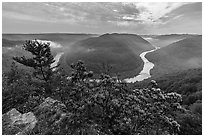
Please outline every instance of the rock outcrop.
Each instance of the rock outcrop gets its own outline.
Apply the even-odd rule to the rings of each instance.
[[[35,126],[37,122],[37,120],[33,113],[31,112],[27,112],[29,113],[22,114],[14,108],[14,109],[11,110],[2,116],[2,133],[5,134],[13,134],[11,135],[18,134],[28,134]]]
[[[66,110],[66,106],[62,103],[49,97],[45,99],[43,103],[33,109],[33,112],[30,112],[22,114],[14,108],[2,116],[2,131],[3,135],[13,135],[18,134],[16,135],[29,134],[49,134],[51,133],[53,128],[57,127],[60,123],[67,115]]]

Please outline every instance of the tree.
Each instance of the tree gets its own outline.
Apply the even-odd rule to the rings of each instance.
[[[103,70],[105,74],[110,75],[112,67],[109,63],[105,62],[107,63],[103,62],[102,63],[102,70]]]
[[[26,58],[25,56],[19,57],[13,57],[14,60],[19,63],[29,67],[34,68],[35,71],[33,73],[34,76],[39,79],[44,81],[45,83],[45,93],[50,95],[51,91],[50,85],[51,77],[53,73],[52,69],[58,67],[56,66],[51,68],[51,64],[55,61],[53,56],[51,55],[50,44],[51,43],[42,43],[37,40],[28,40],[30,41],[26,41],[26,42],[23,46],[24,50],[28,51],[28,52],[32,53],[33,57],[31,58]]]

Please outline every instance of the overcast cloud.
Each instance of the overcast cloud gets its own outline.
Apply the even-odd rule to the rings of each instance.
[[[58,2],[52,3],[5,3],[1,4],[3,9],[2,16],[3,33],[32,33],[55,32],[80,33],[109,33],[116,32],[144,34],[156,34],[179,33],[202,33],[202,3],[142,3],[67,3]]]

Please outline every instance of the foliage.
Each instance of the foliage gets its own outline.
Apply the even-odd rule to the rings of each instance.
[[[6,73],[3,74],[2,79],[3,82],[2,87],[2,109],[3,113],[4,113],[10,110],[10,109],[18,107],[21,104],[25,103],[27,100],[29,96],[29,95],[33,93],[35,89],[33,88],[33,84],[31,83],[31,79],[30,75],[20,70],[13,64],[10,72]]]
[[[187,112],[182,114],[178,114],[177,119],[178,123],[181,125],[180,130],[178,134],[181,135],[202,135],[202,115],[195,114],[189,111],[190,112]]]
[[[202,115],[202,102],[199,100],[198,99],[195,103],[190,106],[190,110],[194,113]]]
[[[8,84],[14,83],[15,82],[19,79],[20,79],[21,76],[20,75],[17,67],[15,63],[16,62],[12,62],[10,71],[11,72],[7,73],[8,79]]]
[[[41,97],[43,93],[42,92],[44,89],[42,85],[45,84],[38,80],[34,79],[33,78],[29,73],[23,70],[18,68],[15,63],[14,61],[11,66],[11,68],[9,72],[3,73],[2,78],[2,109],[3,113],[7,112],[8,111],[13,108],[17,108],[20,112],[25,113],[26,113],[32,110],[35,107],[31,107],[32,101],[29,99],[34,96],[39,96]],[[22,107],[26,105],[26,108],[24,107],[25,108]],[[40,103],[39,100],[36,102]]]
[[[166,93],[154,85],[148,89],[137,89],[133,90],[129,88],[127,84],[119,81],[117,77],[111,77],[105,74],[102,74],[100,79],[96,80],[91,80],[92,72],[86,71],[86,67],[84,66],[83,62],[80,61],[75,64],[72,64],[73,72],[70,78],[68,86],[69,86],[68,91],[63,93],[57,92],[64,95],[63,96],[67,99],[63,99],[69,113],[69,118],[64,120],[64,127],[69,127],[66,129],[62,128],[61,131],[67,134],[177,134],[179,130],[179,124],[175,121],[174,112],[181,110],[183,110],[179,103],[181,102],[181,95],[174,93]]]
[[[193,104],[197,101],[202,100],[202,91],[198,91],[198,92],[193,93],[187,96],[184,96],[183,104],[188,105],[188,106]]]
[[[198,100],[202,100],[202,69],[189,69],[189,70],[181,72],[173,73],[169,73],[171,74],[161,76],[156,78],[154,78],[157,82],[159,87],[167,92],[172,92],[174,91],[182,95],[183,101],[182,100],[182,105],[188,105],[188,106],[194,103]],[[148,87],[150,80],[145,80],[141,82],[139,82],[134,84],[134,87],[137,88]]]
[[[37,78],[46,82],[45,86],[45,90],[48,95],[51,91],[50,86],[50,81],[52,74],[52,70],[51,65],[54,61],[54,59],[51,53],[50,46],[49,48],[50,43],[42,43],[36,40],[29,40],[28,42],[27,40],[23,47],[26,51],[30,52],[35,57],[31,58],[26,58],[25,56],[21,57],[13,57],[13,59],[19,63],[20,63],[26,66],[34,68],[35,72],[34,70],[33,75]]]

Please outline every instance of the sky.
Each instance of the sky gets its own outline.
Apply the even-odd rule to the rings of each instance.
[[[145,34],[161,34],[184,33],[191,33],[202,34],[202,2],[193,3],[177,2],[178,3],[156,2],[152,3],[148,2],[144,3],[136,2],[107,2],[103,3],[95,2],[91,2],[87,3],[83,2],[78,2],[74,3],[68,2],[33,2],[35,3],[27,2],[2,2],[2,32],[5,33],[92,33],[96,34],[113,33],[122,33]]]

